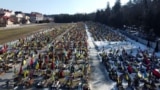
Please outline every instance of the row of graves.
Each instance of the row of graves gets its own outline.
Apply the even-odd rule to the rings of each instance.
[[[50,43],[47,48],[48,49],[44,50],[40,53],[39,52],[37,57],[34,57],[32,53],[29,63],[25,69],[20,68],[17,74],[16,73],[17,77],[14,78],[14,88],[19,89],[33,88],[36,89],[43,89],[45,88],[51,90],[89,90],[88,80],[89,76],[90,67],[88,57],[87,41],[85,29],[83,23],[77,23],[74,27],[58,39],[55,39],[54,42]],[[50,35],[51,39],[53,38]],[[23,63],[22,66],[23,68]]]
[[[149,49],[143,50],[140,47],[134,50],[133,50],[129,50],[125,49],[126,48],[122,46],[117,49],[116,47],[112,47],[108,50],[105,50],[105,48],[103,48],[102,53],[100,53],[103,65],[104,65],[106,70],[108,74],[107,76],[114,82],[116,83],[116,88],[119,90],[160,90],[160,59],[155,53],[148,50]],[[109,34],[106,34],[108,38],[107,40],[116,41],[125,41],[124,39],[126,38],[119,36],[119,34],[112,34],[115,32],[107,31],[104,29],[106,31],[100,30],[104,28],[100,27],[95,27],[100,25],[92,24],[91,24],[87,26],[91,26],[88,28],[91,28],[90,31],[93,35],[93,37],[99,37],[98,35],[100,35],[107,32]],[[99,29],[102,33],[98,34],[97,34]],[[133,51],[134,51],[134,55],[133,52]],[[93,25],[95,26],[92,26]]]
[[[55,38],[65,31],[69,26],[68,25],[66,26],[60,26],[56,28],[42,30],[42,31],[34,33],[26,37],[20,39],[13,43],[8,43],[4,45],[5,50],[4,52],[0,54],[0,71],[1,75],[3,73],[2,77],[6,74],[10,74],[5,72],[7,72],[12,71],[14,74],[14,80],[8,80],[6,83],[9,88],[9,86],[13,86],[15,87],[24,84],[28,86],[30,86],[33,82],[31,81],[33,81],[30,77],[30,81],[28,78],[21,78],[22,74],[26,77],[26,74],[33,70],[25,70],[26,67],[29,68],[28,65],[28,63],[31,63],[35,58],[39,53],[42,49],[48,45],[48,43],[51,43],[54,38]],[[20,64],[20,67],[16,67],[19,66]],[[31,62],[30,60],[31,58]]]
[[[124,37],[120,35],[116,32],[114,31],[110,28],[105,25],[99,24],[101,23],[88,22],[89,32],[93,33],[92,34],[92,38],[93,37],[95,41],[107,41],[105,40],[110,41],[121,41],[125,40],[125,37]]]
[[[137,54],[138,55],[134,56],[130,53],[126,51],[128,50],[123,49],[115,50],[111,49],[110,52],[106,53],[104,51],[101,55],[102,59],[102,63],[104,64],[106,69],[108,73],[109,78],[117,83],[116,86],[118,89],[119,90],[125,90],[123,89],[131,90],[129,89],[135,90],[133,89],[140,90],[159,90],[160,80],[159,81],[160,75],[160,71],[159,73],[160,66],[159,59],[156,57],[154,53],[150,54],[149,54],[147,50],[146,51],[140,50],[142,49],[137,50]]]

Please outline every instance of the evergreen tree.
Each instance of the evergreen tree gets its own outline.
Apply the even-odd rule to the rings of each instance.
[[[157,41],[155,49],[155,52],[158,52],[159,50],[158,45],[158,41]]]

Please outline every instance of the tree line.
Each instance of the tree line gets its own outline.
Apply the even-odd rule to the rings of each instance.
[[[98,10],[95,12],[88,14],[77,14],[71,15],[67,14],[53,15],[55,22],[60,23],[65,23],[83,21],[92,21],[97,22],[108,25],[109,26],[117,28],[124,28],[124,26],[133,27],[135,27],[139,29],[146,30],[144,31],[148,34],[151,34],[151,32],[156,34],[156,35],[160,36],[160,8],[160,0],[129,0],[129,2],[125,5],[122,6],[120,0],[116,0],[116,1],[113,7],[110,7],[110,5],[108,2],[105,9]]]

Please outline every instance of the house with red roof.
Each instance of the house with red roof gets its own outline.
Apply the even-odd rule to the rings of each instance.
[[[0,26],[4,26],[3,27],[7,25],[12,25],[16,23],[17,19],[15,16],[14,12],[6,9],[0,8]]]

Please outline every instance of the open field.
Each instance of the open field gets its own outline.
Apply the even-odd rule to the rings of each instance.
[[[40,25],[32,26],[17,28],[19,27],[15,28],[11,28],[3,30],[0,30],[0,44],[1,44],[14,40],[18,39],[25,36],[30,35],[30,34],[38,31],[39,30],[41,30],[47,28],[55,26],[52,24],[43,24],[45,25]]]

